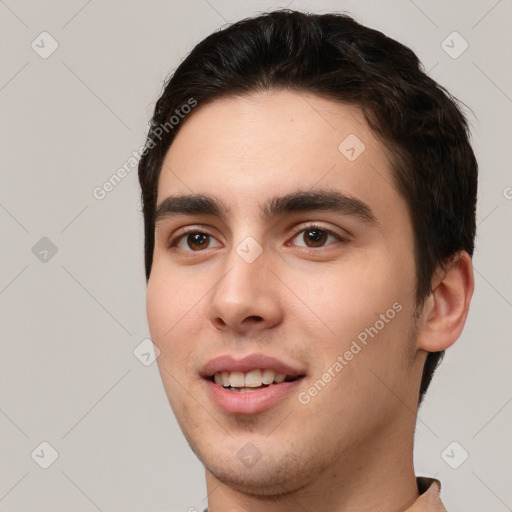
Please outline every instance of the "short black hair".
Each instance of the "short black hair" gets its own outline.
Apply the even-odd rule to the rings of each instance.
[[[415,235],[416,301],[419,309],[430,292],[432,276],[438,266],[443,267],[449,257],[463,250],[472,256],[476,228],[477,162],[469,141],[469,127],[460,102],[426,74],[419,60],[412,50],[378,31],[361,25],[348,15],[339,13],[318,14],[282,9],[239,21],[210,35],[196,45],[165,83],[163,92],[156,104],[139,170],[145,228],[145,257],[146,279],[150,276],[154,246],[155,216],[158,180],[165,156],[183,122],[173,120],[185,105],[200,105],[221,97],[278,89],[313,93],[325,98],[360,107],[371,129],[388,150],[396,187],[407,202]],[[429,353],[424,367],[419,398],[420,403],[443,356],[442,351]]]

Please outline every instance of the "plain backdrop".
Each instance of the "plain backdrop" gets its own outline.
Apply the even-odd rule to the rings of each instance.
[[[145,141],[149,119],[164,80],[200,39],[223,25],[268,10],[285,7],[314,12],[344,11],[410,46],[418,54],[429,74],[470,107],[473,141],[480,167],[477,249],[474,256],[476,288],[466,328],[439,368],[418,418],[415,458],[417,474],[440,478],[444,503],[450,512],[512,511],[510,452],[512,407],[510,322],[512,303],[511,270],[511,217],[512,3],[508,0],[471,1],[422,0],[296,1],[292,2],[216,0],[161,1],[67,0],[42,1],[0,0],[1,185],[0,189],[1,251],[0,279],[1,335],[0,384],[0,510],[12,512],[167,511],[202,510],[206,505],[204,470],[187,445],[171,412],[155,363],[147,366],[133,352],[149,335],[146,321],[142,218],[136,167],[100,201],[92,193],[120,169]],[[446,453],[460,462],[467,452],[468,458],[455,469],[448,464]]]

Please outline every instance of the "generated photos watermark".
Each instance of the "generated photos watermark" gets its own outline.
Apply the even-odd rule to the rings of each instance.
[[[316,381],[305,391],[300,392],[298,396],[298,400],[301,404],[306,405],[324,389],[327,385],[333,379],[348,365],[350,361],[366,347],[369,341],[377,336],[403,308],[402,303],[396,302],[384,313],[380,314],[379,318],[373,325],[362,330],[352,341],[350,346],[343,354],[339,355],[336,359]]]
[[[115,172],[100,186],[95,187],[92,192],[94,198],[101,201],[121,183],[123,179],[127,177],[138,165],[140,159],[156,146],[155,138],[162,142],[164,134],[167,134],[176,127],[197,104],[197,100],[193,98],[189,98],[186,103],[176,110],[169,120],[153,129],[144,146],[142,146],[137,150],[132,152],[132,154],[119,169]]]

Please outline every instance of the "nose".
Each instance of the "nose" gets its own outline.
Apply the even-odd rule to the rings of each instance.
[[[277,325],[281,321],[283,313],[281,303],[278,296],[279,290],[275,275],[267,266],[268,262],[264,251],[256,260],[249,263],[242,258],[234,248],[225,262],[223,275],[216,283],[213,288],[212,293],[208,295],[209,301],[207,315],[212,324],[219,330],[232,330],[238,333],[246,333],[250,331],[261,331]]]

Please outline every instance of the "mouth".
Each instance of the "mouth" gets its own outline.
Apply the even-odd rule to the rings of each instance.
[[[302,375],[294,376],[281,373],[277,373],[271,369],[255,369],[248,372],[235,371],[231,372],[227,371],[217,372],[210,377],[210,381],[230,392],[241,393],[255,392],[284,382],[292,382],[303,377]]]
[[[273,407],[286,398],[290,398],[292,393],[306,376],[306,372],[297,365],[288,364],[278,359],[260,354],[253,354],[237,359],[230,355],[220,356],[208,362],[200,373],[204,381],[206,394],[223,413],[240,415],[244,414],[248,415],[260,413]]]

